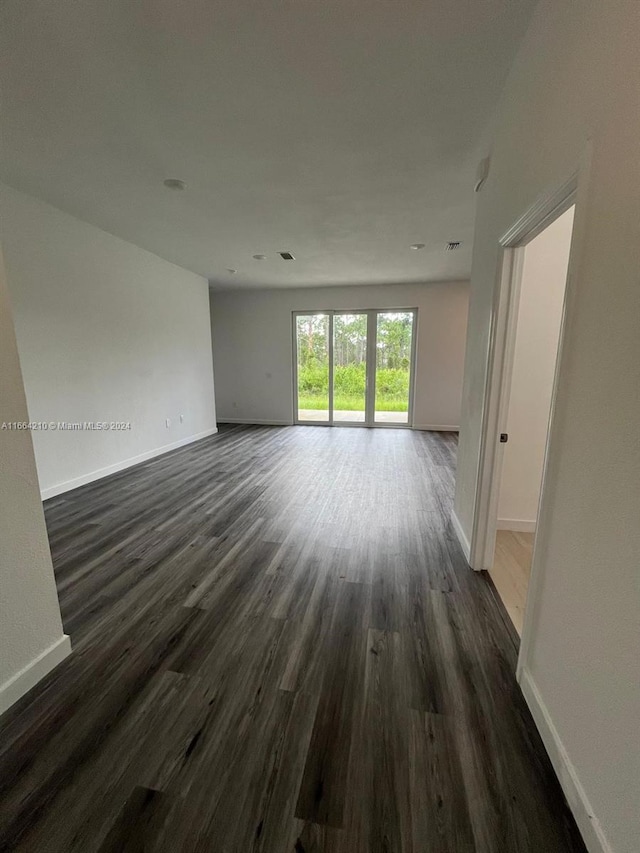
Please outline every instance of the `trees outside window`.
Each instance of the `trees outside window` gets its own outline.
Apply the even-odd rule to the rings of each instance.
[[[377,316],[376,357],[376,411],[388,411],[407,412],[408,408],[413,322],[413,314],[409,312],[380,312]],[[334,394],[334,409],[339,410],[365,411],[367,340],[367,314],[335,314],[333,326]],[[328,314],[311,314],[297,317],[298,381],[299,409],[322,410],[328,408],[329,372]]]

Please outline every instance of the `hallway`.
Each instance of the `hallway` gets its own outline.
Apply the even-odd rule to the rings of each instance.
[[[232,427],[219,434],[44,503],[65,629],[75,652],[3,717],[0,729],[0,850],[45,853],[148,851],[303,853],[428,853],[556,853],[585,850],[515,679],[517,638],[487,576],[469,571],[449,524],[456,452],[454,433],[302,427]]]

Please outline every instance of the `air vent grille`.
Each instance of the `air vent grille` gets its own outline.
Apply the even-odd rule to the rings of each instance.
[[[446,247],[446,251],[455,251],[459,249],[461,245],[461,241],[452,241],[448,242]]]
[[[295,258],[292,253],[288,252],[280,252],[279,254],[283,260],[292,261],[290,260],[295,260]]]

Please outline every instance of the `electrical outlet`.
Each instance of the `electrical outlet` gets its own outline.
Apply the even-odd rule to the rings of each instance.
[[[165,425],[166,423],[166,428],[170,428],[171,424],[171,422],[169,418],[166,418]]]
[[[179,416],[180,423],[184,423],[184,416],[185,415],[181,414]]]

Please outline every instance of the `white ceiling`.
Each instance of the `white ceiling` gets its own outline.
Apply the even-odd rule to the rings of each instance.
[[[481,143],[535,0],[182,0],[5,0],[0,5],[3,106],[2,180],[209,279],[214,287],[273,286],[422,281],[469,277],[474,207],[473,184]],[[188,186],[183,193],[163,188],[166,177],[181,178]],[[453,254],[444,251],[447,240],[462,240],[462,248]],[[285,263],[276,252],[292,251],[297,260]],[[416,241],[427,244],[421,252],[409,250]],[[266,253],[267,261],[253,260],[254,253]]]

